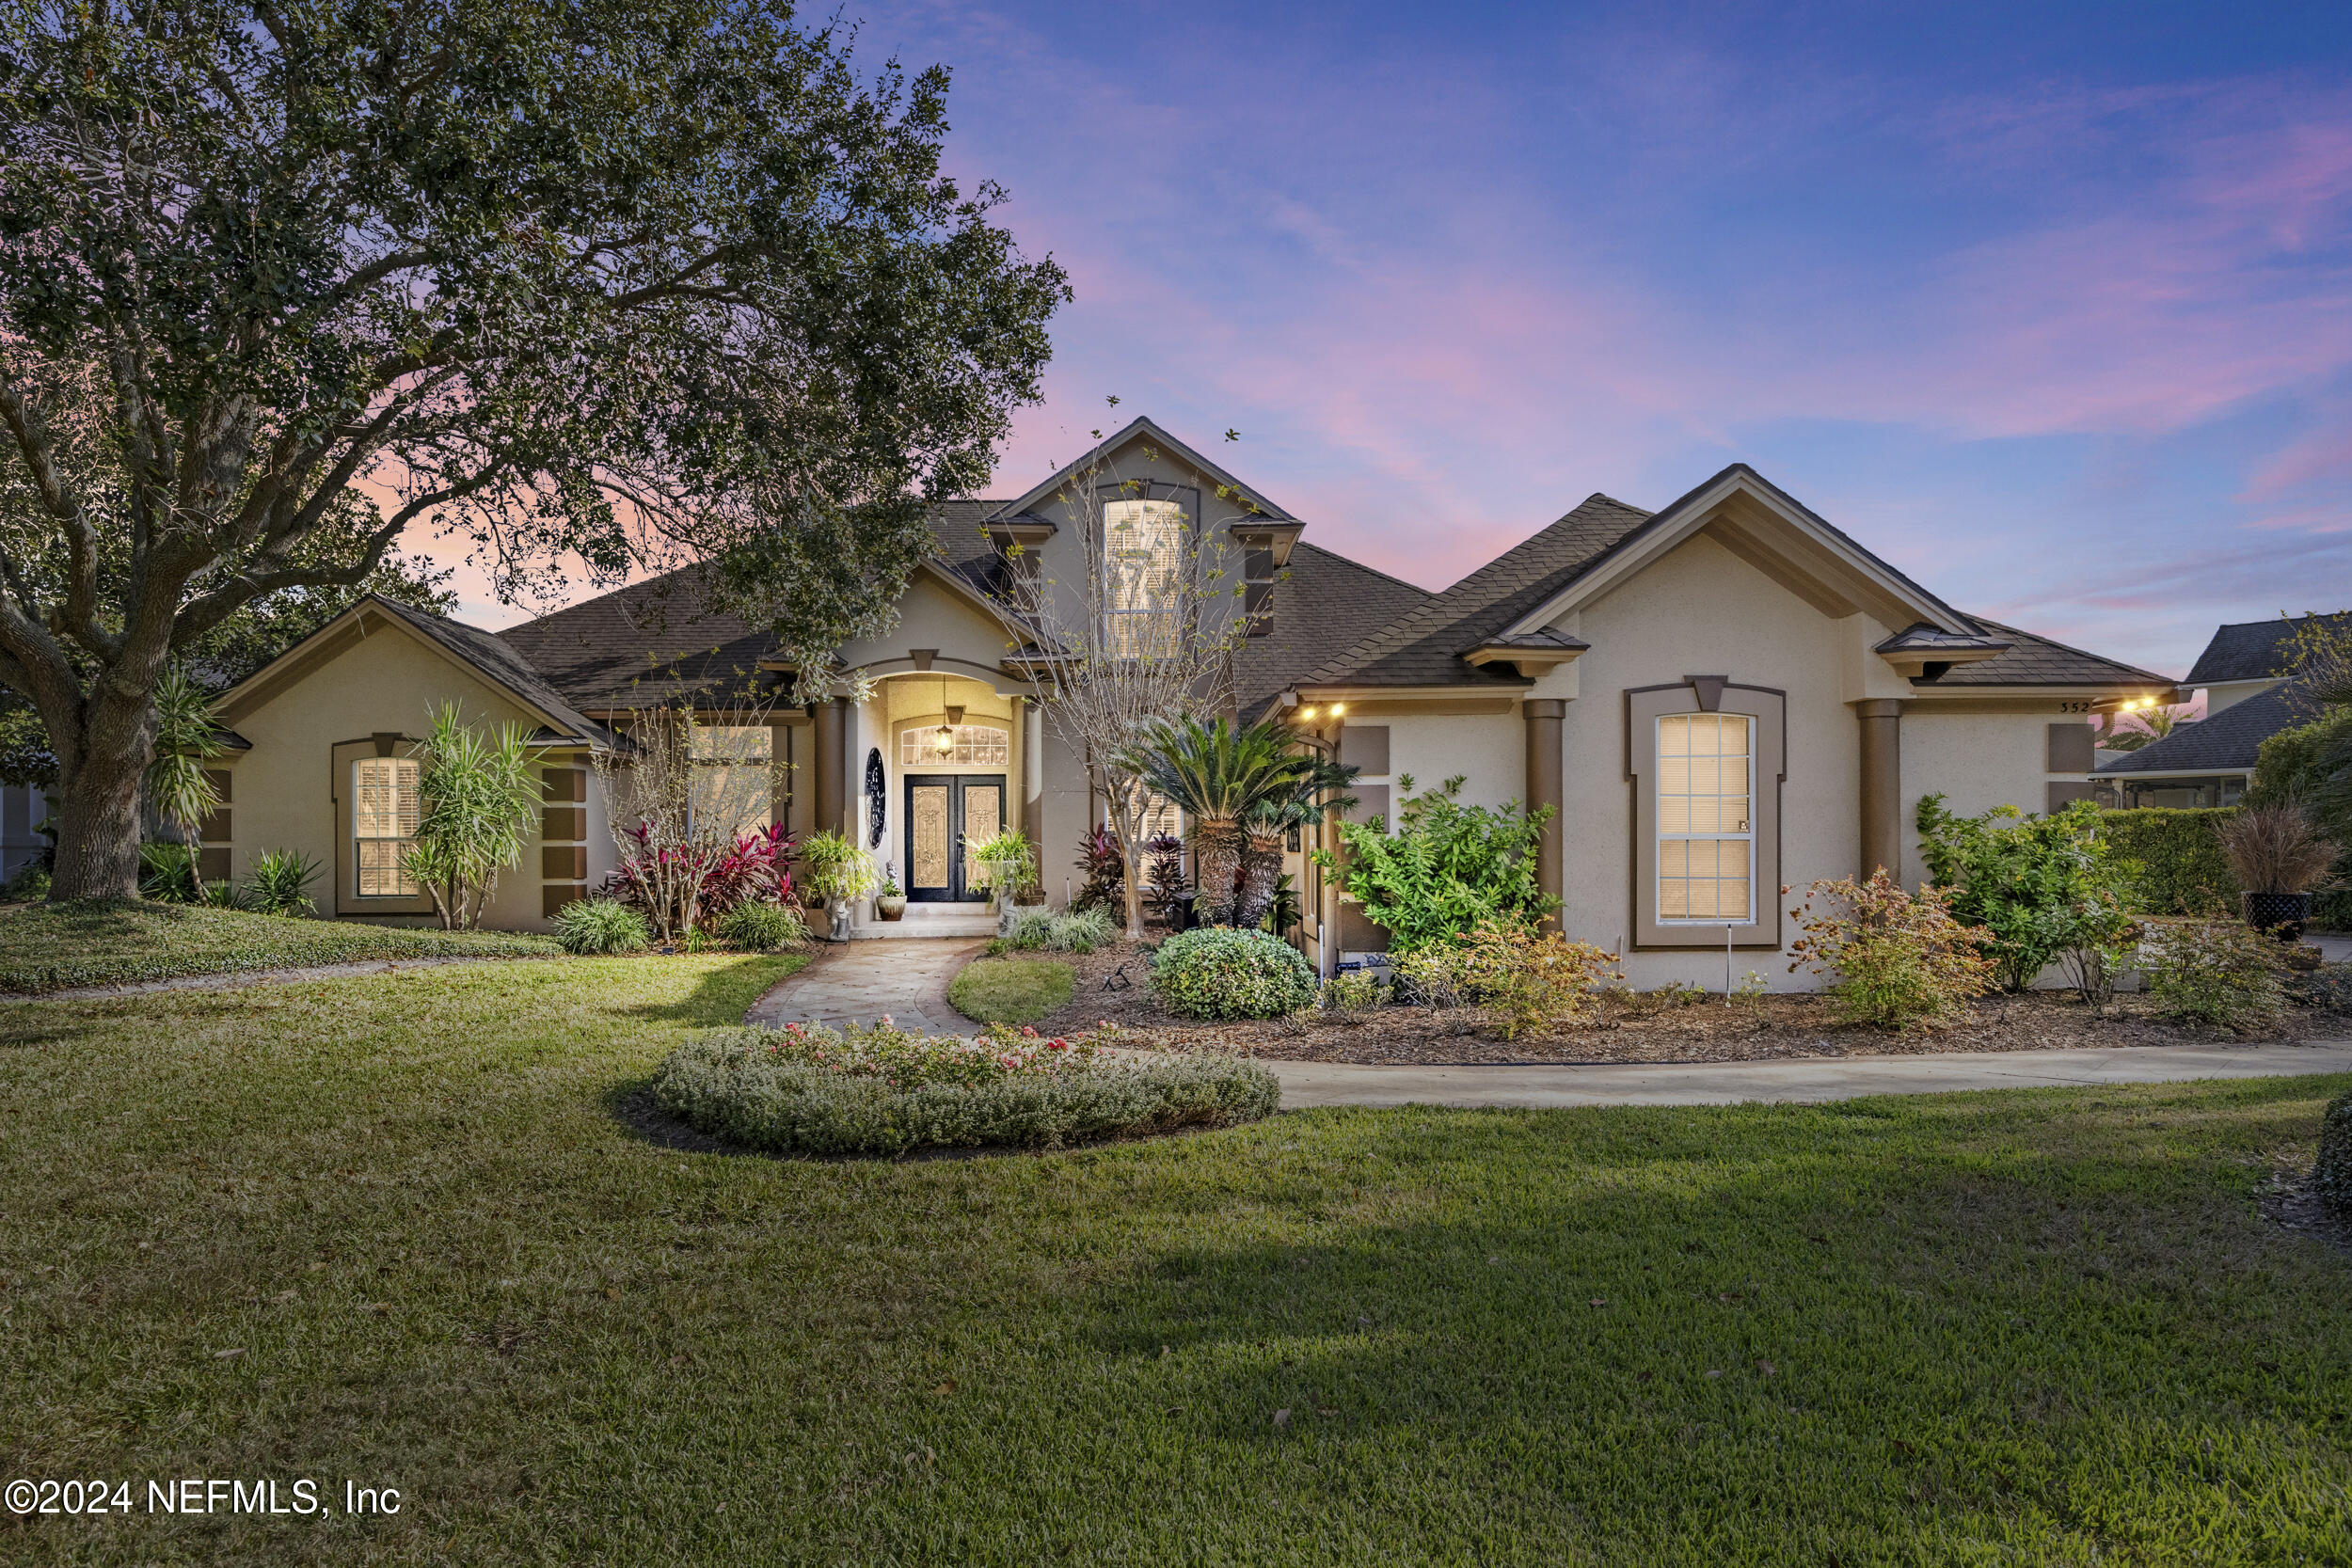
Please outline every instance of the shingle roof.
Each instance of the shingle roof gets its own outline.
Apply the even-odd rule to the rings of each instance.
[[[2010,642],[2009,649],[1979,662],[1957,664],[1935,679],[1916,678],[1911,684],[1922,689],[1992,686],[2092,686],[2116,684],[2172,686],[2167,677],[1980,617],[1969,617],[1976,625]]]
[[[2177,726],[2170,735],[2099,766],[2095,772],[2103,776],[2191,771],[2233,772],[2251,770],[2264,739],[2301,721],[2304,716],[2296,711],[2285,688],[2277,688],[2252,695],[2201,721]]]
[[[394,617],[521,697],[557,721],[567,732],[560,738],[584,738],[603,745],[614,742],[613,733],[582,713],[511,647],[491,633],[372,594],[368,598],[378,609]]]
[[[1521,688],[1531,683],[1500,668],[1470,666],[1457,656],[1496,635],[1583,573],[1638,531],[1652,515],[1597,492],[1551,525],[1476,570],[1401,619],[1319,665],[1303,679],[1309,685],[1486,685]]]
[[[1429,592],[1327,550],[1301,542],[1292,548],[1285,578],[1274,589],[1268,631],[1246,641],[1236,659],[1234,682],[1238,705],[1245,716],[1254,717],[1275,694],[1304,676],[1337,649],[1352,646],[1408,614],[1434,597]]]
[[[2260,622],[2221,625],[2182,684],[2188,687],[2280,676],[2287,647],[2303,617],[2291,620],[2283,617]],[[2352,630],[2352,611],[2339,611],[2318,617],[2322,621]]]
[[[657,704],[753,676],[761,659],[774,657],[776,642],[771,631],[709,607],[704,568],[691,565],[599,596],[496,634],[498,638],[575,705],[602,711]],[[986,587],[993,551],[977,525],[997,501],[949,501],[936,508],[930,521],[942,565],[979,586]]]

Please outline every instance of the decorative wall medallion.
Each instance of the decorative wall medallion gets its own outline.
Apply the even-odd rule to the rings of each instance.
[[[886,801],[886,782],[883,765],[879,749],[869,749],[865,769],[864,787],[866,796],[869,819],[869,848],[879,847],[883,840]]]

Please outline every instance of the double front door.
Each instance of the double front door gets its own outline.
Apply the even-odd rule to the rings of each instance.
[[[911,900],[953,902],[988,896],[971,852],[1005,828],[1006,791],[1004,775],[917,775],[904,780],[906,894]]]

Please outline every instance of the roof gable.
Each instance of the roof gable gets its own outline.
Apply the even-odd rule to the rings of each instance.
[[[369,617],[404,632],[501,691],[536,717],[550,733],[541,739],[607,745],[615,741],[612,733],[580,711],[511,648],[488,632],[371,594],[216,700],[213,709],[227,723],[304,678],[318,664],[366,634]]]
[[[1733,464],[1663,509],[1502,629],[1506,638],[1529,635],[1614,587],[1702,530],[1727,548],[1832,616],[1866,610],[1889,626],[1925,625],[1965,638],[1979,630],[1972,622],[1743,464]]]
[[[991,520],[1000,520],[1030,512],[1038,505],[1058,494],[1078,472],[1101,465],[1124,447],[1143,438],[1196,469],[1200,475],[1242,496],[1266,521],[1295,521],[1290,513],[1144,416],[1138,416],[1128,424],[1019,498],[997,504],[988,515]]]

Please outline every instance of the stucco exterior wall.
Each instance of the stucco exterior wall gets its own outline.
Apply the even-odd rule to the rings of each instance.
[[[2047,726],[2061,717],[2054,701],[2043,713],[1939,713],[1922,703],[1911,705],[1901,719],[1900,763],[1905,884],[1915,886],[1927,878],[1915,824],[1918,800],[1927,794],[1942,792],[1947,808],[1959,816],[1974,816],[2004,803],[2039,815],[2046,806]]]
[[[268,849],[296,849],[312,857],[322,868],[313,891],[321,915],[336,916],[339,837],[336,799],[348,794],[348,781],[335,779],[331,748],[388,731],[419,740],[430,730],[433,710],[443,702],[456,701],[469,723],[514,721],[536,730],[540,721],[500,691],[403,629],[379,624],[365,638],[324,661],[297,681],[234,718],[234,727],[253,747],[222,759],[232,774],[231,871],[241,880],[249,874],[253,858]],[[518,864],[502,875],[483,924],[501,929],[544,929],[536,816]],[[596,871],[595,838],[611,847],[597,810],[592,817],[592,875]],[[385,916],[401,924],[430,924],[430,916]],[[343,918],[371,918],[344,901]]]
[[[1632,800],[1626,775],[1625,690],[1670,683],[1691,674],[1722,674],[1735,682],[1787,693],[1787,771],[1779,827],[1783,879],[1793,887],[1853,872],[1858,851],[1858,728],[1843,698],[1848,644],[1871,630],[1859,616],[1834,621],[1709,538],[1692,537],[1581,613],[1577,633],[1593,645],[1576,663],[1579,693],[1564,719],[1564,930],[1568,936],[1612,949],[1627,944],[1624,966],[1629,984],[1647,990],[1675,980],[1721,988],[1726,965],[1721,949],[1630,951]],[[1808,977],[1789,974],[1781,952],[1741,949],[1731,958],[1734,980],[1752,969],[1775,990],[1806,989]],[[1759,911],[1779,890],[1757,888]]]

